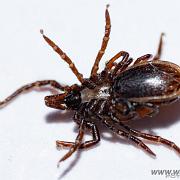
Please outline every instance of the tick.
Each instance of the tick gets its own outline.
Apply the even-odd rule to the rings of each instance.
[[[19,95],[27,91],[32,90],[37,87],[49,86],[59,91],[59,94],[47,96],[45,98],[45,104],[49,107],[61,110],[74,110],[74,120],[79,127],[77,136],[74,142],[56,141],[57,147],[65,147],[70,149],[59,161],[59,163],[65,160],[72,155],[75,151],[93,146],[100,141],[100,135],[96,123],[98,121],[115,133],[131,141],[151,155],[155,157],[155,154],[148,146],[143,143],[142,139],[146,139],[153,142],[164,144],[171,148],[179,154],[180,154],[180,149],[175,143],[163,138],[159,136],[149,134],[133,129],[127,125],[127,122],[136,119],[147,117],[151,117],[157,114],[161,106],[167,105],[178,100],[180,96],[180,67],[177,65],[170,62],[161,60],[161,56],[163,41],[163,33],[161,35],[157,52],[154,57],[150,54],[144,55],[134,60],[129,57],[129,53],[122,51],[118,53],[107,62],[104,69],[100,73],[98,72],[100,60],[105,52],[109,39],[111,27],[110,17],[107,6],[105,13],[106,24],[105,27],[105,32],[100,50],[99,50],[92,68],[90,77],[86,79],[77,69],[72,60],[49,38],[41,31],[41,33],[44,39],[67,64],[79,81],[80,85],[74,84],[70,86],[64,86],[54,80],[43,80],[34,82],[26,85],[20,88],[4,100],[0,102],[1,107],[5,106]],[[87,141],[83,141],[85,131],[89,131],[92,136],[92,140]],[[118,58],[122,58],[122,60],[118,62]]]

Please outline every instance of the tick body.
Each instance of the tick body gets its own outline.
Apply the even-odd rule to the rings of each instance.
[[[96,123],[98,121],[115,133],[122,137],[126,138],[131,141],[151,155],[155,156],[154,152],[149,147],[143,143],[142,139],[146,139],[154,142],[164,144],[170,147],[180,154],[180,149],[175,143],[161,137],[141,132],[132,128],[127,125],[129,121],[146,117],[150,117],[155,115],[159,112],[159,108],[164,105],[167,105],[178,100],[180,96],[180,67],[177,65],[170,62],[161,60],[161,54],[163,42],[163,34],[161,34],[158,50],[154,57],[150,54],[144,55],[134,60],[128,56],[130,54],[125,51],[121,51],[118,53],[106,63],[105,68],[100,73],[98,72],[100,60],[105,52],[109,39],[111,27],[110,18],[107,5],[105,13],[106,24],[105,28],[105,32],[100,50],[99,50],[92,68],[90,77],[86,79],[77,69],[72,60],[50,39],[41,31],[44,39],[53,49],[69,66],[72,71],[80,82],[80,85],[74,84],[70,86],[64,86],[54,80],[43,80],[34,82],[26,85],[20,88],[4,100],[0,102],[1,107],[5,106],[19,95],[27,91],[32,90],[37,87],[49,86],[54,89],[59,90],[58,94],[45,97],[45,104],[49,107],[61,110],[74,110],[74,120],[77,124],[79,128],[78,134],[74,142],[61,141],[57,140],[56,143],[57,147],[65,147],[69,148],[68,153],[63,156],[59,161],[60,162],[65,160],[73,154],[76,150],[90,147],[96,144],[100,141],[100,135]],[[86,141],[83,138],[85,131],[89,131],[92,136],[92,140]],[[117,61],[120,57],[122,61]]]

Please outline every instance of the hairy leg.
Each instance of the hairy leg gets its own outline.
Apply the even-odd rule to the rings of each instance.
[[[123,57],[123,60],[127,55],[129,58],[129,53],[128,53],[124,51],[121,51],[118,53],[107,62],[105,68],[106,71],[110,71],[111,70],[113,66],[115,66],[114,62],[121,57]],[[121,60],[121,62],[119,63],[123,64],[127,61]]]
[[[105,14],[106,22],[105,28],[105,32],[102,43],[101,48],[98,53],[95,60],[94,64],[91,71],[91,77],[95,77],[97,76],[97,72],[99,68],[99,63],[101,59],[105,52],[109,39],[111,28],[110,16],[108,10],[109,5],[107,5]]]
[[[98,83],[99,82],[104,81],[104,78],[105,80],[108,76],[111,80],[117,73],[117,72],[121,71],[123,69],[127,68],[132,61],[133,61],[132,58],[127,58],[129,57],[129,53],[128,53],[124,51],[121,51],[118,53],[107,62],[105,67],[103,71],[101,73],[99,77]],[[118,58],[122,57],[122,60],[118,63],[115,62]],[[114,70],[113,68],[114,66]]]
[[[59,47],[50,39],[46,36],[44,34],[42,29],[41,31],[40,31],[43,36],[43,37],[48,44],[53,48],[56,53],[58,53],[63,60],[68,63],[70,68],[77,78],[81,83],[84,81],[83,76],[81,73],[80,74],[76,67],[72,61]]]
[[[86,122],[85,125],[85,129],[86,127],[89,131],[90,130],[92,136],[92,140],[86,141],[82,143],[79,147],[79,149],[89,148],[89,147],[93,146],[99,142],[100,141],[100,137],[98,128],[97,127],[94,123],[90,122]],[[66,147],[70,148],[74,146],[75,144],[74,142],[58,141],[60,140],[56,141],[57,148],[58,147]]]
[[[161,34],[158,47],[156,54],[153,59],[154,60],[159,60],[161,58],[163,45],[163,36],[166,34],[162,33]]]
[[[67,153],[59,160],[58,165],[59,167],[59,164],[63,161],[64,161],[72,155],[80,146],[82,142],[84,134],[84,120],[85,119],[81,120],[79,127],[79,131],[77,136],[76,138],[73,146],[71,146],[70,150],[67,152],[69,153]]]
[[[125,70],[126,70],[127,67],[132,63],[133,59],[132,58],[128,58],[128,56],[127,56],[123,58],[122,63],[121,62],[116,65],[113,71],[112,75],[114,78],[121,72]]]
[[[148,54],[144,55],[140,57],[135,60],[134,65],[137,64],[139,64],[149,60],[152,56],[151,54]]]
[[[151,141],[156,143],[160,143],[172,148],[178,153],[180,154],[180,149],[175,143],[163,138],[159,136],[149,134],[141,132],[137,130],[133,129],[121,122],[119,122],[119,125],[125,129],[131,134],[135,136],[137,136]]]
[[[103,123],[116,134],[121,136],[133,142],[138,146],[145,150],[148,153],[153,156],[157,156],[151,151],[151,149],[147,146],[139,139],[128,132],[125,131],[118,128],[114,122],[114,121],[110,119],[108,120],[104,120]]]
[[[15,98],[23,93],[30,91],[36,88],[40,88],[48,85],[53,88],[56,89],[58,89],[62,91],[66,91],[69,87],[67,86],[63,86],[56,81],[54,80],[41,80],[43,81],[38,81],[28,84],[25,85],[18,89],[13,93],[2,101],[0,101],[0,108],[5,106],[9,103]]]

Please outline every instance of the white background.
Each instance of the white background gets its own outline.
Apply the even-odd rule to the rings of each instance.
[[[89,76],[90,70],[98,50],[99,50],[104,32],[105,18],[104,19],[105,6],[108,2],[111,5],[109,9],[112,22],[112,28],[109,45],[101,63],[103,69],[104,62],[109,59],[119,51],[124,50],[128,51],[132,57],[136,58],[147,53],[155,53],[161,31],[166,33],[164,50],[162,59],[171,61],[180,65],[180,4],[179,0],[168,1],[162,0],[139,0],[99,1],[95,0],[87,1],[80,0],[72,1],[68,0],[64,1],[60,0],[35,0],[27,1],[21,0],[7,1],[1,1],[0,13],[0,99],[4,98],[20,86],[36,80],[47,79],[55,79],[63,83],[71,84],[78,81],[68,67],[47,45],[42,38],[39,31],[42,27],[46,34],[50,37],[73,59],[79,70],[85,77]],[[99,145],[87,151],[80,152],[75,154],[69,159],[61,164],[59,169],[56,166],[57,162],[67,151],[65,150],[57,151],[55,145],[55,139],[73,141],[77,135],[76,124],[71,120],[72,113],[63,114],[59,111],[51,109],[45,106],[43,98],[51,93],[47,91],[41,92],[33,92],[20,97],[7,107],[0,110],[0,179],[7,180],[55,180],[62,179],[66,180],[83,179],[87,180],[98,179],[108,180],[110,179],[117,180],[166,179],[165,176],[151,176],[151,169],[180,169],[180,160],[178,155],[169,149],[160,145],[156,145],[146,142],[149,146],[157,155],[156,160],[150,157],[140,149],[124,140],[114,136],[111,138],[107,129],[100,128],[103,136]],[[180,115],[179,111],[180,105],[177,103],[168,107],[162,108],[160,114],[155,117],[134,122],[133,126],[141,130],[157,134],[174,141],[180,146]]]

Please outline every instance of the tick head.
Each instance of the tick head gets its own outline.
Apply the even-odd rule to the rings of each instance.
[[[81,100],[81,95],[80,91],[74,90],[72,90],[72,91],[61,94],[54,95],[48,96],[45,97],[45,104],[49,107],[57,109],[65,110],[66,109],[70,109],[74,110],[78,109],[79,105],[80,106],[82,99]]]
[[[80,105],[82,100],[81,98],[81,94],[80,92],[76,90],[73,90],[67,94],[64,99],[64,102],[68,109],[72,109],[74,110],[78,109],[78,108]]]

